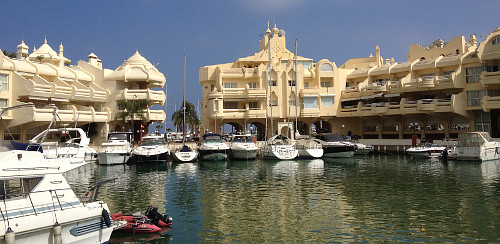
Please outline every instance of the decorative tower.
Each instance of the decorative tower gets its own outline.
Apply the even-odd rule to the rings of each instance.
[[[477,48],[477,40],[475,34],[471,34],[473,35],[470,35],[470,39],[469,42],[471,46],[475,48],[476,46]]]
[[[381,66],[381,62],[380,49],[378,45],[376,47],[376,58],[377,66]]]
[[[17,59],[22,59],[28,57],[29,49],[29,47],[25,44],[23,40],[22,39],[21,45],[20,43],[17,47],[17,51],[16,55]]]

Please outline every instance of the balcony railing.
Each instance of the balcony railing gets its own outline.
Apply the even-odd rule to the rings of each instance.
[[[165,93],[161,91],[152,90],[148,88],[146,89],[125,89],[117,94],[117,100],[136,100],[145,99],[149,100],[153,103],[163,105],[166,98]]]
[[[500,71],[492,72],[482,71],[480,75],[480,80],[479,80],[482,85],[485,86],[496,84],[496,85],[500,84]]]

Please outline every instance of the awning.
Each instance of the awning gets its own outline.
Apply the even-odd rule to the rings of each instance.
[[[370,99],[378,97],[381,97],[382,95],[382,93],[378,93],[380,94],[369,95],[371,96],[366,96],[359,98],[363,100],[364,99]]]
[[[360,100],[360,97],[352,97],[354,98],[349,98],[341,99],[341,102],[350,101]]]
[[[392,97],[399,97],[400,95],[400,93],[397,93],[393,94],[386,94],[383,96],[387,98]]]

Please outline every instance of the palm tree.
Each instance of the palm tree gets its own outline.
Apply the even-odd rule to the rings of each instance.
[[[186,123],[193,132],[194,128],[200,124],[201,124],[200,120],[198,116],[194,105],[187,101],[186,102],[185,104],[186,108]],[[182,108],[179,110],[175,111],[171,118],[178,131],[185,128],[182,128],[183,122],[183,112]]]
[[[160,129],[163,128],[163,125],[159,124],[155,124],[157,125],[155,126],[157,130],[157,134],[160,135]]]
[[[134,133],[135,131],[134,124],[136,116],[143,122],[145,122],[146,118],[143,109],[147,108],[149,104],[149,100],[145,99],[142,99],[138,100],[119,100],[118,102],[118,106],[123,109],[122,111],[118,112],[115,116],[115,118],[120,119],[125,123],[126,119],[130,117],[131,128]]]

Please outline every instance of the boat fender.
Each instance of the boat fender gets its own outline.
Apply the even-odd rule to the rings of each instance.
[[[12,230],[9,226],[7,230],[4,239],[5,237],[5,243],[10,244],[14,244],[15,242],[15,234],[13,230]]]
[[[110,227],[111,225],[111,221],[108,211],[105,209],[103,209],[102,212],[102,218],[103,218],[105,223],[107,227]]]
[[[62,244],[61,227],[59,223],[57,222],[56,222],[53,227],[54,243],[55,244]]]

